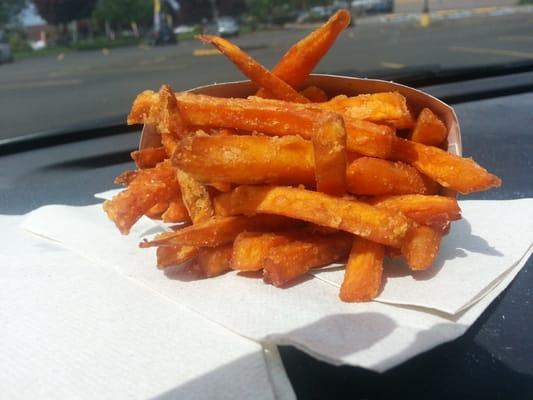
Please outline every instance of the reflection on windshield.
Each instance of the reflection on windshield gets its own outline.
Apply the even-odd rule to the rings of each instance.
[[[166,82],[179,91],[214,82],[243,79],[242,75],[217,51],[194,39],[195,34],[206,33],[228,37],[268,68],[272,68],[290,45],[298,40],[341,8],[349,8],[354,20],[314,72],[363,76],[389,75],[393,72],[457,68],[506,64],[514,61],[533,60],[533,0],[439,0],[357,0],[351,1],[179,0],[110,0],[66,1],[34,0],[29,3],[21,0],[8,2],[0,10],[0,100],[1,139],[42,131],[73,129],[97,124],[121,122],[135,95],[146,88],[156,89]]]

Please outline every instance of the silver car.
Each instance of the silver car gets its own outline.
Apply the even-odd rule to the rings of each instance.
[[[235,18],[231,17],[221,17],[216,21],[208,26],[208,31],[209,33],[224,37],[239,36],[240,32],[240,27],[238,23]]]

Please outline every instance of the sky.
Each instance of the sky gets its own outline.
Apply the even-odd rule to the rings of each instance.
[[[19,16],[21,23],[25,26],[41,25],[47,23],[39,16],[35,7],[31,2],[30,5],[24,10],[23,10]]]

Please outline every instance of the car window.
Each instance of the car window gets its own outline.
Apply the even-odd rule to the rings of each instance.
[[[123,0],[53,1],[49,0],[13,1],[7,2],[0,14],[0,42],[4,44],[0,53],[0,139],[47,131],[66,131],[108,124],[124,123],[129,107],[137,94],[146,89],[156,90],[164,83],[170,84],[176,91],[214,82],[244,79],[240,72],[214,49],[194,39],[195,35],[204,32],[227,37],[269,68],[295,43],[341,8],[348,8],[352,15],[352,25],[341,35],[332,49],[316,68],[314,72],[355,76],[403,77],[489,67],[505,69],[513,64],[533,62],[533,0],[358,0],[349,1],[205,0]]]

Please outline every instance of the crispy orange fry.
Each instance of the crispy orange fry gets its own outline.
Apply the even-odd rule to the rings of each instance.
[[[428,108],[424,108],[418,116],[414,129],[411,136],[411,140],[415,142],[421,143],[426,145],[437,146],[441,145],[447,137],[448,131],[444,123]]]
[[[291,47],[271,72],[291,86],[298,89],[304,82],[314,68],[324,56],[333,44],[340,33],[349,25],[351,17],[347,10],[339,10],[324,24],[300,41]],[[257,95],[261,97],[268,97],[264,90],[260,90]]]
[[[395,162],[367,157],[360,157],[349,164],[347,170],[348,192],[358,195],[376,195],[399,194],[435,194],[438,190],[438,185],[422,175],[414,168],[401,162]]]
[[[388,126],[376,124],[368,121],[346,118],[344,118],[347,135],[347,150],[367,156],[386,159],[389,158],[392,152],[393,141],[395,137],[395,130]]]
[[[299,93],[304,96],[314,103],[319,103],[326,102],[330,99],[329,98],[325,91],[320,88],[316,86],[308,86]]]
[[[156,148],[146,148],[141,150],[133,151],[131,154],[132,159],[134,160],[136,164],[139,169],[153,168],[159,163],[163,161],[168,157],[166,151],[164,147],[158,147]]]
[[[241,232],[236,238],[233,245],[232,266],[233,269],[244,271],[257,271],[262,269],[265,260],[273,247],[285,244],[294,239],[295,233],[298,234],[298,232],[308,234],[309,230],[300,230],[281,233]]]
[[[406,100],[404,96],[397,92],[380,92],[382,93],[364,94],[352,97],[341,95],[335,97],[329,101],[321,104],[321,108],[336,112],[341,114],[346,118],[367,120],[373,122],[388,124],[399,129],[405,129],[413,127],[414,121],[412,116],[408,108]]]
[[[161,219],[162,214],[165,212],[169,205],[169,203],[167,202],[161,202],[156,204],[148,210],[145,214],[148,217],[152,219]]]
[[[409,267],[413,270],[426,270],[431,266],[438,253],[442,237],[442,233],[438,230],[425,226],[419,226],[412,229],[408,234],[404,243],[401,248],[402,255],[404,256]]]
[[[151,91],[145,91],[138,95],[134,102],[128,118],[128,124],[142,123],[156,125],[161,136],[161,141],[169,157],[171,155],[179,139],[188,133],[187,127],[179,112],[177,102],[172,90],[169,86],[163,85],[158,94]]]
[[[258,86],[265,89],[279,99],[299,103],[308,103],[309,101],[306,97],[300,94],[288,84],[279,78],[243,51],[237,46],[229,41],[220,37],[208,35],[199,35],[195,37],[204,43],[208,43],[213,45],[236,65],[242,73]]]
[[[317,123],[313,132],[312,140],[315,163],[315,172],[317,187],[317,191],[333,195],[342,196],[346,191],[346,134],[341,116],[335,115],[330,115]]]
[[[206,187],[197,181],[190,175],[183,171],[178,169],[176,175],[180,186],[183,202],[187,209],[190,217],[194,224],[208,219],[214,215],[214,211],[210,197]]]
[[[315,183],[315,158],[311,142],[304,140],[297,136],[273,137],[244,135],[240,136],[221,136],[189,137],[181,140],[173,156],[172,161],[177,167],[189,173],[197,180],[211,185],[223,183],[250,184],[266,183],[287,185],[294,184],[311,185]],[[338,161],[339,168],[342,161]]]
[[[128,234],[131,228],[139,218],[159,202],[163,202],[175,196],[179,195],[179,186],[175,176],[175,168],[169,166],[168,163],[161,163],[155,168],[142,170],[138,171],[137,176],[130,183],[127,189],[121,192],[112,199],[104,202],[103,207],[108,216],[115,224],[122,234]]]
[[[290,136],[278,138],[259,136],[215,136],[213,137],[191,137],[183,139],[174,154],[173,161],[179,168],[189,173],[202,182],[214,181],[219,182],[228,182],[240,184],[266,183],[287,184],[313,183],[315,179],[314,174],[314,159],[311,143],[297,136]]]
[[[342,301],[349,302],[359,302],[370,301],[378,295],[382,281],[383,262],[384,254],[384,246],[380,244],[356,237],[353,242],[346,268],[343,282],[340,289],[339,296]]]
[[[163,222],[170,223],[183,223],[190,222],[190,219],[188,211],[184,203],[180,196],[172,199],[169,204],[168,207],[162,215]]]
[[[264,262],[263,274],[265,281],[276,286],[281,286],[303,275],[311,269],[332,263],[346,258],[349,252],[353,237],[345,233],[338,233],[329,235],[317,234],[308,234],[292,240],[288,243],[273,247]]]
[[[214,189],[219,192],[224,192],[222,193],[228,192],[232,190],[232,186],[231,183],[225,182],[209,182],[208,185]]]
[[[376,207],[399,211],[417,223],[422,225],[429,226],[442,231],[446,230],[451,221],[461,219],[461,211],[455,198],[434,195],[432,196],[418,195],[383,196],[374,198],[369,202]]]
[[[252,217],[235,216],[233,217],[221,217],[215,216],[210,219],[173,232],[165,232],[158,235],[154,240],[141,242],[139,247],[170,246],[181,246],[185,245],[203,247],[216,247],[233,241],[238,234],[245,230],[256,231],[273,231],[296,226],[298,222],[290,219],[275,216],[260,215]]]
[[[168,247],[157,247],[157,267],[160,269],[164,269],[171,266],[176,266],[191,260],[197,256],[199,252],[199,248],[191,246],[172,246]]]
[[[443,186],[457,191],[463,194],[486,190],[501,186],[501,179],[484,169],[471,159],[457,156],[432,146],[427,146],[399,138],[395,138],[393,145],[393,157],[398,160],[411,164],[421,172]]]
[[[223,213],[253,215],[257,213],[275,214],[314,223],[319,225],[346,231],[369,239],[376,242],[397,247],[401,246],[403,239],[411,225],[410,221],[401,213],[374,207],[362,202],[342,199],[330,196],[325,194],[297,188],[268,186],[240,186],[231,192],[219,196],[214,200],[219,203],[217,211]]]
[[[134,180],[138,173],[137,171],[125,171],[115,178],[114,183],[118,185],[122,185],[127,186]]]
[[[232,269],[231,268],[232,249],[233,247],[232,242],[227,244],[212,248],[201,248],[199,252],[196,265],[194,269],[206,277],[214,277],[222,274]]]

